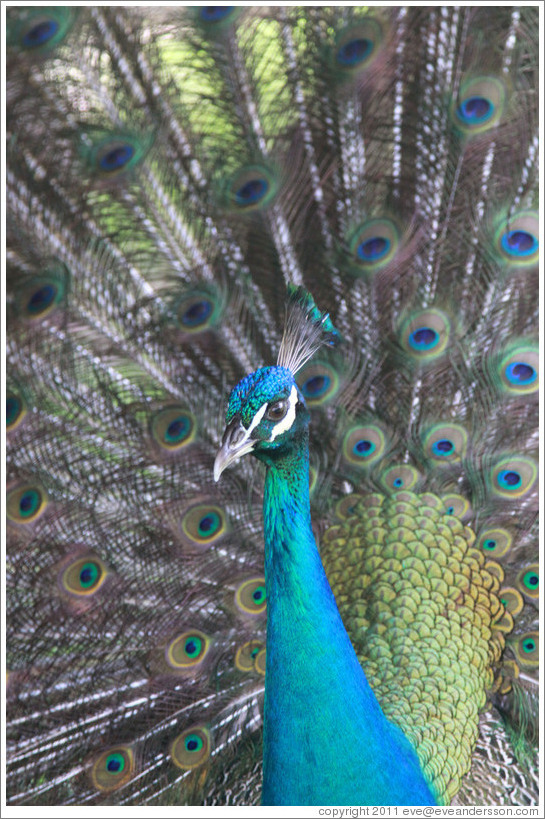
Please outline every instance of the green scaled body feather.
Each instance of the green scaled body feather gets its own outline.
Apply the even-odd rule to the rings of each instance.
[[[305,303],[295,324],[318,320],[329,341],[298,362],[297,384],[310,412],[310,500],[314,535],[346,629],[381,707],[412,743],[426,776],[445,804],[537,805],[537,717],[539,561],[537,543],[537,434],[539,367],[537,328],[538,219],[537,166],[538,13],[535,7],[132,7],[13,6],[7,12],[7,380],[7,802],[14,805],[252,805],[260,802],[267,607],[264,571],[263,466],[244,457],[215,484],[212,473],[230,390],[250,372],[294,359],[282,343],[287,287]]]

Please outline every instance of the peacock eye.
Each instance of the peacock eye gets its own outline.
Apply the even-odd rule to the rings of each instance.
[[[272,421],[277,422],[281,420],[286,416],[288,409],[288,403],[287,399],[283,399],[276,402],[271,403],[268,407],[265,416],[267,419]]]

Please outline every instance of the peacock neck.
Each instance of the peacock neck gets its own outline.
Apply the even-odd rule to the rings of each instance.
[[[264,500],[265,564],[268,615],[266,680],[264,726],[264,774],[262,804],[267,805],[426,805],[436,803],[421,773],[415,752],[401,732],[386,720],[366,679],[346,632],[321,562],[311,527],[309,489],[308,434],[305,430],[289,451],[268,460]]]

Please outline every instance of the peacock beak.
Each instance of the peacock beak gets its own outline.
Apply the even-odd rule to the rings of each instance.
[[[238,418],[234,418],[227,426],[224,433],[221,447],[216,456],[214,464],[214,480],[217,482],[225,468],[238,460],[244,455],[252,451],[258,441],[249,437],[253,427],[246,429],[242,424]]]

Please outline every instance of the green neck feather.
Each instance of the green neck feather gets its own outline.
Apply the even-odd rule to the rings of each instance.
[[[322,565],[311,528],[308,481],[308,432],[304,428],[291,443],[289,450],[260,453],[267,466],[264,502],[265,558],[268,610],[264,745],[264,781],[262,802],[267,805],[434,804],[434,799],[421,773],[415,752],[401,732],[386,720],[367,682],[344,627]]]

